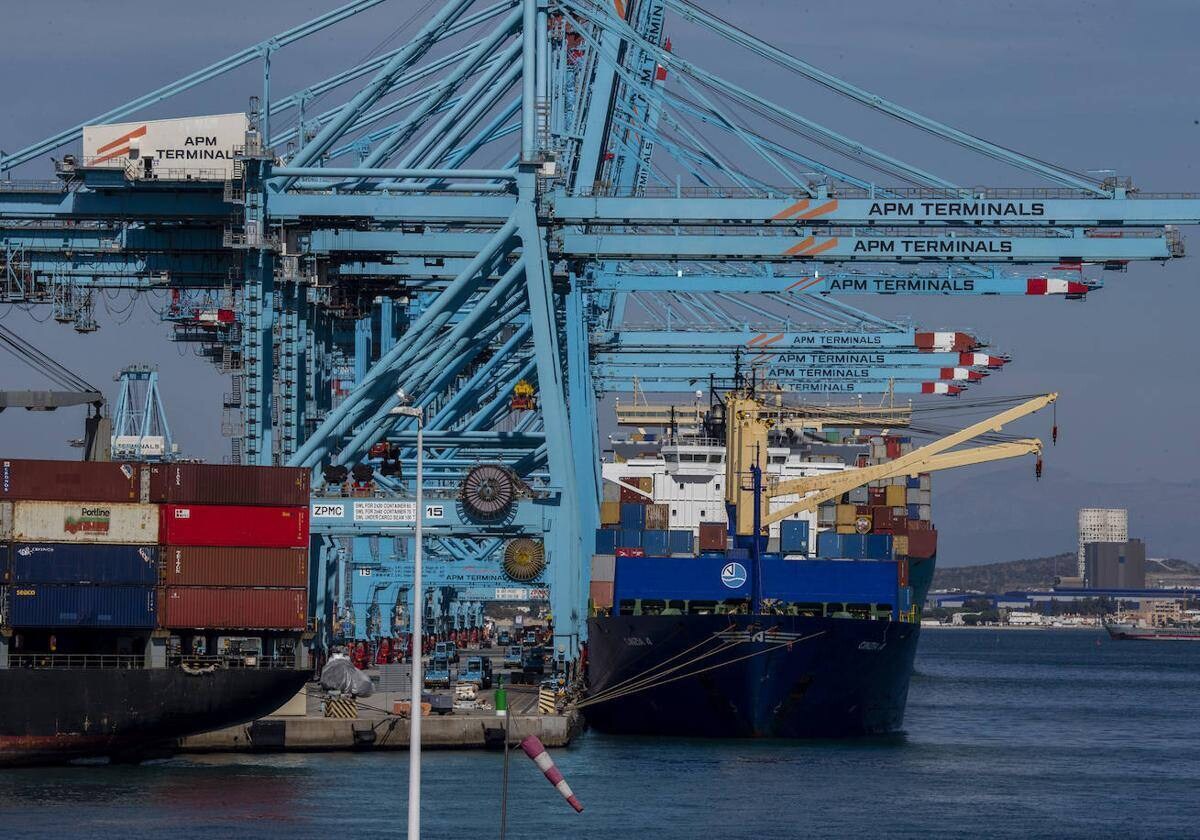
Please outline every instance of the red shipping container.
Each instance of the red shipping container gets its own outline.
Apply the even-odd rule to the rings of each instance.
[[[882,506],[886,504],[886,492],[884,487],[868,487],[868,501],[870,506]]]
[[[700,523],[699,530],[700,551],[724,551],[727,546],[727,526],[723,523]]]
[[[898,458],[901,456],[901,444],[899,439],[890,436],[885,439],[886,453],[888,459],[890,460]]]
[[[891,508],[885,506],[871,507],[871,513],[873,526],[873,530],[878,533],[893,533],[895,526],[893,513]]]
[[[932,530],[909,530],[909,547],[908,556],[915,558],[926,559],[934,556],[937,549],[937,531]]]
[[[129,462],[96,462],[18,459],[0,459],[0,500],[122,502],[142,502],[140,490],[140,465]]]
[[[159,626],[170,629],[202,628],[207,629],[262,629],[303,630],[307,623],[306,589],[230,588],[202,587],[163,587],[159,597]]]
[[[611,581],[592,581],[590,584],[589,596],[595,607],[600,608],[611,608],[613,604],[614,594],[614,583]]]
[[[163,504],[161,508],[160,541],[163,545],[260,547],[273,548],[301,548],[309,546],[308,507],[283,507]]]
[[[308,550],[303,548],[257,548],[235,547],[173,546],[161,550],[162,582],[167,585],[287,587],[306,587],[308,582]]]
[[[645,557],[646,555],[644,548],[640,547],[622,547],[614,549],[614,557]]]
[[[245,466],[182,463],[178,464],[161,464],[150,467],[150,501],[163,503],[190,504],[291,506],[306,506],[309,500],[311,471],[305,468]]]

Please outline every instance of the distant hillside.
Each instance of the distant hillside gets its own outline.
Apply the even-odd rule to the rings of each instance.
[[[1055,577],[1073,575],[1076,569],[1076,554],[1072,552],[1043,557],[973,566],[947,568],[939,566],[934,574],[933,589],[957,590],[973,590],[992,593],[1002,593],[1007,591],[1050,588],[1053,584]],[[1152,587],[1189,586],[1200,585],[1200,566],[1181,560],[1147,560],[1147,585]]]
[[[936,569],[933,585],[933,589],[964,590],[975,590],[994,593],[1025,589],[1046,588],[1052,585],[1056,576],[1073,574],[1076,568],[1076,554],[1064,553],[1051,556],[972,566],[945,568],[940,566]]]

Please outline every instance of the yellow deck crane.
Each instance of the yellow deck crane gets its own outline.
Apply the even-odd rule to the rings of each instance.
[[[1033,413],[1055,402],[1058,394],[1052,393],[1036,397],[885,463],[793,479],[757,483],[761,496],[755,500],[755,483],[748,480],[753,466],[765,473],[768,431],[774,423],[777,411],[751,396],[731,393],[726,399],[726,502],[736,507],[736,534],[753,536],[756,500],[760,508],[759,527],[763,528],[801,512],[814,510],[822,503],[872,481],[1018,457],[1030,454],[1039,455],[1043,446],[1039,439],[1025,439],[952,451],[956,447],[984,434],[998,431],[1006,424]],[[799,500],[775,510],[769,508],[770,500],[788,496],[801,496]]]

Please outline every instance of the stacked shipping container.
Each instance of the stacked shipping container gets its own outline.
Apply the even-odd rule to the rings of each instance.
[[[182,464],[91,463],[11,459],[0,461],[0,573],[3,582],[6,623],[14,627],[103,627],[191,629],[302,630],[306,623],[309,472],[301,469]]]

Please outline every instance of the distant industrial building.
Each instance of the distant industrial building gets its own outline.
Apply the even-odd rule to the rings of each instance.
[[[1112,543],[1125,543],[1128,539],[1128,511],[1123,509],[1084,508],[1079,510],[1078,521],[1078,537],[1077,576],[1082,579],[1086,579],[1086,564],[1085,549],[1088,544],[1097,542]]]
[[[1134,539],[1123,542],[1090,542],[1085,547],[1085,587],[1089,589],[1144,589],[1146,579],[1146,561],[1145,546],[1141,540]]]

